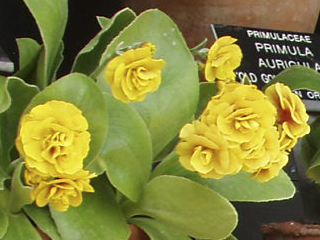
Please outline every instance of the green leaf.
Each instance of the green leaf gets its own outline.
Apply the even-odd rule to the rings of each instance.
[[[72,103],[80,109],[87,120],[89,125],[89,131],[91,135],[90,150],[88,155],[84,162],[84,166],[87,166],[99,154],[106,135],[108,124],[108,119],[106,105],[102,93],[92,79],[82,74],[75,73],[64,76],[46,88],[34,97],[26,111],[28,111],[36,105],[44,103],[51,100],[60,100]]]
[[[301,144],[302,146],[301,148],[303,160],[305,164],[309,167],[310,167],[315,160],[315,155],[318,150],[319,150],[320,146],[319,136],[320,132],[320,118],[316,118],[312,123],[310,126],[310,133],[302,138]]]
[[[281,82],[289,86],[292,90],[303,89],[316,91],[320,91],[320,74],[316,71],[310,68],[302,66],[293,66],[287,69],[286,69],[281,72],[268,83],[265,87],[266,87],[277,82]]]
[[[30,83],[36,83],[35,80],[35,76],[37,68],[37,64],[40,52],[42,47],[35,40],[28,38],[19,38],[21,39],[17,39],[17,43],[19,51],[19,71],[15,72],[15,76],[20,78],[25,79]]]
[[[109,27],[112,21],[111,19],[103,16],[98,16],[96,17],[99,24],[102,29]]]
[[[0,190],[0,209],[1,209],[7,213],[9,213],[9,208],[10,208],[9,206],[10,202],[9,204],[10,193],[8,189],[4,188],[3,190]]]
[[[51,73],[50,77],[47,77],[45,72],[46,68],[46,59],[45,61],[46,53],[46,49],[42,48],[39,55],[39,59],[37,64],[36,79],[36,85],[40,87],[42,89],[46,87],[47,85],[56,80],[56,74],[61,63],[63,59],[63,56],[64,44],[61,42],[59,46],[58,51],[55,58],[53,60],[50,67],[51,71]]]
[[[80,72],[89,75],[98,67],[101,56],[112,39],[117,36],[120,31],[131,22],[135,17],[135,13],[129,9],[125,9],[118,12],[102,30],[83,48],[77,56],[74,63],[72,68],[72,72]],[[106,24],[105,18],[99,18],[101,24]]]
[[[231,235],[229,237],[224,240],[237,240],[237,238],[235,236]]]
[[[54,58],[54,62],[52,64],[52,80],[55,80],[57,77],[57,73],[62,62],[64,58],[63,54],[64,50],[64,45],[63,41],[60,41],[59,49],[58,49],[56,57]]]
[[[110,181],[117,189],[133,201],[136,201],[140,195],[144,186],[148,180],[150,175],[152,160],[151,142],[149,132],[140,116],[131,108],[127,105],[115,99],[111,95],[107,94],[105,96],[108,108],[109,122],[109,128],[107,138],[100,155],[88,168],[96,173],[100,173],[106,170]]]
[[[3,236],[4,236],[7,231],[8,226],[9,224],[9,220],[7,215],[4,211],[0,209],[0,224],[1,222],[0,227],[0,238],[1,240]]]
[[[51,216],[49,209],[46,207],[39,207],[33,204],[32,205],[28,205],[23,208],[29,218],[31,218],[38,228],[39,228],[51,238],[51,239],[58,240],[62,239],[59,233]]]
[[[15,139],[17,135],[17,127],[19,123],[22,114],[25,108],[30,101],[38,92],[38,88],[32,85],[27,84],[22,80],[17,77],[9,77],[7,89],[11,97],[11,104],[9,108],[4,112],[0,114],[0,141],[2,146],[2,150],[0,158],[1,159],[0,164],[4,170],[9,165],[11,160],[10,155],[11,150],[14,145]]]
[[[206,59],[208,51],[210,50],[207,48],[206,47],[208,40],[206,37],[204,40],[197,45],[191,49],[192,54],[196,57],[197,56],[199,56],[205,59]]]
[[[39,88],[44,88],[53,78],[56,70],[57,64],[56,58],[60,58],[59,54],[61,51],[61,43],[64,33],[66,25],[68,18],[68,0],[24,0],[25,3],[34,17],[39,28],[43,43],[44,47],[44,51],[40,57],[40,61],[44,64],[40,66],[43,68],[38,70],[37,80]]]
[[[320,170],[320,149],[312,156],[311,160],[311,164],[307,170],[307,176],[311,179],[317,183],[320,183],[320,178],[319,174]]]
[[[29,204],[30,204],[34,201],[31,198],[31,191],[33,189],[29,186],[24,186],[22,182],[21,177],[23,175],[22,172],[24,169],[24,163],[20,163],[15,169],[12,180],[11,184],[10,199],[10,210],[12,213],[16,213],[20,212],[23,206]]]
[[[264,183],[260,183],[254,179],[251,179],[248,173],[242,172],[235,175],[229,176],[219,180],[210,180],[208,179],[205,183],[201,181],[199,182],[206,185],[215,190],[225,197],[231,201],[261,202],[265,202],[272,201],[289,199],[293,197],[295,193],[295,189],[294,185],[286,173],[282,169],[278,176],[269,181]]]
[[[195,117],[198,118],[202,113],[206,107],[208,102],[214,95],[218,93],[218,89],[217,88],[216,83],[210,82],[202,82],[200,85],[200,94],[197,111],[196,112]]]
[[[136,217],[138,218],[134,218],[130,219],[130,222],[135,225],[144,230],[151,239],[152,240],[162,240],[166,239],[179,240],[190,240],[192,239],[185,234],[184,234],[178,231],[174,228],[163,223],[155,220],[155,219],[150,218]]]
[[[104,239],[113,240],[127,240],[130,233],[129,229],[120,209],[115,200],[115,196],[112,188],[103,175],[91,181],[95,191],[94,193],[83,193],[83,201],[81,205],[75,208],[71,207],[65,212],[58,212],[52,209],[51,210],[52,215],[60,233],[63,239],[72,240]]]
[[[27,239],[38,240],[42,240],[37,230],[36,229],[29,220],[24,214],[16,214],[14,215],[9,215],[9,225],[6,233],[3,239],[4,240]]]
[[[8,79],[5,77],[0,75],[0,113],[1,113],[7,110],[9,107],[11,103],[11,99],[7,89]]]
[[[319,175],[320,171],[320,143],[319,139],[320,129],[320,118],[317,118],[311,125],[311,130],[309,134],[302,138],[301,145],[301,154],[302,160],[307,167],[307,171],[306,172],[307,176],[313,180],[318,183],[320,183],[320,179]]]
[[[143,102],[129,104],[140,113],[149,128],[152,138],[153,156],[157,156],[162,150],[178,133],[181,127],[192,118],[197,106],[199,94],[199,79],[197,66],[192,55],[175,23],[166,15],[158,10],[147,10],[140,15],[111,42],[101,59],[100,66],[93,75],[98,77],[98,81],[105,82],[103,70],[108,61],[114,56],[120,43],[123,47],[131,46],[140,42],[152,42],[157,48],[155,56],[156,59],[164,59],[166,64],[162,74],[162,83],[157,91],[148,95]]]
[[[163,174],[167,174],[181,176],[197,182],[212,189],[231,201],[243,201],[262,202],[287,199],[293,197],[295,190],[293,183],[284,171],[280,171],[279,176],[265,183],[260,183],[254,179],[251,179],[247,173],[241,172],[235,175],[230,175],[218,180],[205,178],[200,177],[197,173],[189,171],[183,168],[179,162],[177,153],[175,151],[167,158],[154,170],[153,177]]]
[[[233,206],[225,199],[217,193],[204,186],[185,178],[176,176],[162,175],[153,179],[148,183],[142,196],[136,206],[140,209],[134,214],[149,216],[174,228],[192,237],[210,239],[223,239],[230,235],[237,223],[237,214]]]
[[[1,166],[0,167],[0,191],[4,189],[4,182],[5,180],[10,178],[10,176],[3,170]]]

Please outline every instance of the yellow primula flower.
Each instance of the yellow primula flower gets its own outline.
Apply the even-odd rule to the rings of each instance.
[[[280,151],[278,156],[274,159],[266,166],[257,170],[255,173],[252,173],[251,177],[257,179],[257,181],[262,182],[266,182],[270,180],[279,175],[280,170],[288,163],[289,159],[288,153],[283,151]]]
[[[46,180],[51,177],[48,175],[43,175],[35,169],[30,169],[26,167],[24,173],[24,177],[26,184],[33,186],[38,184],[43,181],[47,181]]]
[[[201,121],[208,125],[215,125],[224,137],[226,139],[231,142],[238,144],[252,142],[250,141],[258,142],[263,139],[264,132],[274,126],[276,118],[276,110],[275,108],[264,94],[254,85],[245,85],[238,83],[230,83],[225,85],[222,92],[212,98],[209,102],[201,117]]]
[[[281,145],[281,150],[284,151],[289,151],[296,145],[298,141],[298,137],[291,138],[284,130],[283,132],[282,125],[279,125],[278,128],[279,134],[280,132],[280,136],[279,140]]]
[[[179,160],[183,167],[184,167],[188,170],[196,172],[203,177],[219,179],[226,175],[235,174],[241,171],[243,159],[239,148],[229,146],[227,141],[222,137],[217,128],[207,126],[198,120],[185,125],[180,132],[180,137],[182,141],[178,144],[176,149],[179,156]]]
[[[69,175],[61,175],[60,178],[56,178],[50,181],[42,181],[32,190],[31,195],[32,199],[34,199],[38,207],[42,207],[50,203],[54,209],[62,212],[67,210],[71,206],[75,207],[79,206],[82,202],[82,192],[94,192],[93,188],[90,184],[90,179],[96,176],[95,174],[91,174],[87,171],[81,170],[75,174]]]
[[[241,150],[245,152],[246,156],[244,160],[243,170],[249,172],[255,172],[262,168],[268,166],[274,159],[278,158],[280,150],[280,144],[278,140],[279,138],[279,134],[275,127],[271,127],[270,129],[261,129],[260,134],[261,132],[262,136],[253,139],[249,142],[244,143],[240,144]]]
[[[242,59],[242,52],[240,47],[236,44],[233,44],[238,40],[229,36],[225,36],[220,38],[213,44],[209,50],[205,67],[205,79],[210,82],[217,80],[227,81],[234,80],[236,76],[234,70],[239,67]]]
[[[20,123],[20,127],[16,141],[16,145],[19,152],[24,157],[27,168],[36,170],[42,175],[48,175],[53,177],[62,174],[73,174],[79,171],[83,166],[83,161],[89,152],[90,134],[88,131],[88,124],[86,119],[75,105],[62,101],[53,100],[32,108],[29,113],[25,114],[22,118]]]
[[[156,48],[152,43],[145,43],[140,47],[135,49],[131,49],[116,57],[109,61],[105,70],[105,79],[110,84],[112,92],[115,98],[124,102],[135,102],[142,101],[148,94],[157,90],[161,82],[162,70],[165,65],[165,61],[161,59],[153,59]]]
[[[300,98],[296,94],[292,93],[291,89],[287,86],[281,83],[275,83],[266,89],[265,93],[276,108],[277,110],[277,119],[278,129],[280,133],[281,137],[281,144],[285,150],[290,150],[294,146],[297,141],[297,139],[309,133],[310,131],[310,126],[308,125],[308,121],[309,117],[306,111],[305,106]]]

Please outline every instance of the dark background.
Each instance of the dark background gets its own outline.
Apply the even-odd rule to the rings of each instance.
[[[294,198],[290,200],[266,203],[234,203],[239,213],[239,224],[235,234],[240,240],[257,240],[262,239],[261,230],[261,225],[264,223],[285,221],[292,220],[306,220],[305,210],[303,207],[303,202],[301,198],[301,192],[309,191],[309,189],[304,188],[305,184],[299,180],[299,172],[293,156],[290,163],[287,167],[287,171],[297,187],[298,191]],[[121,1],[117,0],[69,0],[69,19],[66,34],[64,37],[65,47],[65,59],[73,59],[76,55],[100,29],[96,19],[96,15],[111,17],[114,13],[122,8]],[[35,23],[30,13],[29,13],[22,0],[0,0],[0,45],[17,67],[18,55],[15,39],[23,37],[29,37],[41,42],[41,39]],[[59,74],[63,74],[69,71],[71,66],[70,62],[64,61]],[[320,33],[320,23],[318,22],[315,33]],[[310,201],[306,204],[310,205]]]
[[[69,0],[69,18],[66,33],[64,37],[65,49],[65,59],[73,59],[75,56],[89,41],[100,29],[95,16],[102,16],[111,17],[114,13],[122,8],[121,1],[117,0]],[[18,59],[18,54],[15,39],[17,38],[28,37],[36,40],[41,44],[41,38],[33,18],[24,4],[22,0],[0,0],[0,45],[12,61],[17,65]],[[66,73],[71,69],[71,62],[64,61],[61,68],[61,74]]]
[[[77,52],[81,50],[88,42],[99,30],[99,26],[96,20],[96,16],[102,16],[111,17],[114,13],[123,8],[121,0],[69,0],[69,21],[68,21],[66,34],[64,38],[65,48],[65,55],[67,59],[73,59]],[[17,47],[15,41],[16,38],[29,37],[41,42],[41,39],[36,25],[32,17],[22,0],[0,0],[0,45],[14,63],[17,64],[18,58]],[[61,73],[67,73],[71,66],[71,63],[65,61],[62,65]],[[320,33],[320,23],[318,22],[315,32]]]

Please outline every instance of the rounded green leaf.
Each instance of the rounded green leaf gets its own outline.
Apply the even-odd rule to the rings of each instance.
[[[231,203],[217,193],[204,186],[185,178],[176,176],[162,175],[153,179],[148,183],[142,196],[137,205],[140,208],[141,214],[149,216],[161,222],[163,222],[192,237],[207,239],[223,239],[229,236],[237,224],[237,213]]]
[[[250,178],[249,173],[241,172],[235,175],[228,176],[223,178],[219,180],[209,179],[204,180],[202,178],[199,182],[210,187],[231,201],[259,202],[265,202],[272,201],[289,199],[293,197],[296,191],[295,187],[289,176],[281,169],[278,176],[265,183],[261,183],[254,179]]]
[[[185,234],[178,231],[174,228],[156,220],[151,218],[141,217],[136,217],[131,219],[130,218],[130,222],[135,225],[142,229],[153,240],[162,240],[166,239],[179,240],[190,240],[192,239]]]
[[[46,88],[34,97],[26,110],[27,112],[36,105],[44,103],[51,100],[60,100],[72,103],[80,109],[87,120],[89,125],[89,131],[91,135],[90,150],[88,155],[84,162],[84,166],[88,165],[100,152],[107,132],[108,120],[106,105],[102,93],[93,80],[85,75],[77,73],[72,73],[61,78]]]
[[[106,93],[105,97],[108,108],[109,122],[108,136],[99,157],[87,167],[98,174],[106,170],[110,182],[121,192],[133,201],[136,201],[140,195],[145,184],[148,180],[150,175],[152,160],[151,140],[148,130],[144,122],[138,113],[127,105],[115,99],[110,95]]]
[[[266,87],[277,82],[281,82],[289,86],[292,90],[301,89],[311,90],[320,92],[320,74],[316,71],[310,68],[302,66],[293,66],[289,68],[282,71],[268,83],[265,87]]]
[[[125,219],[115,199],[116,199],[113,188],[107,181],[104,175],[101,175],[97,178],[92,180],[92,185],[95,189],[95,193],[83,193],[83,203],[78,207],[71,207],[65,212],[58,212],[51,208],[51,213],[63,240],[87,240],[91,239],[93,240],[97,239],[120,240],[127,240],[130,233]]]
[[[282,200],[292,198],[295,193],[295,189],[294,185],[288,176],[284,171],[280,171],[279,176],[265,183],[259,183],[257,180],[250,178],[249,173],[241,172],[235,175],[225,177],[219,180],[206,178],[202,178],[199,174],[184,169],[179,162],[177,152],[173,152],[154,170],[153,177],[163,174],[182,176],[199,183],[212,189],[231,201],[260,202]]]
[[[157,47],[155,59],[163,59],[167,62],[162,73],[162,83],[157,91],[148,95],[145,101],[129,104],[136,109],[143,118],[149,129],[151,134],[153,150],[153,156],[157,156],[161,151],[178,133],[181,127],[192,118],[197,106],[199,94],[199,82],[198,69],[193,57],[175,23],[166,15],[158,10],[148,10],[140,15],[113,40],[102,57],[99,68],[95,74],[100,74],[99,81],[105,82],[103,70],[112,56],[116,53],[118,46],[126,47],[135,45],[136,43],[149,41]]]

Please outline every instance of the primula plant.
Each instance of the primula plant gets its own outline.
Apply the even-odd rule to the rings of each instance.
[[[234,38],[227,36],[220,38],[208,49],[198,50],[206,53],[201,74],[207,82],[200,81],[197,61],[174,22],[164,13],[155,9],[146,11],[137,16],[133,11],[124,8],[111,18],[97,17],[101,29],[96,35],[76,56],[70,73],[63,76],[56,76],[63,57],[63,36],[68,16],[67,0],[24,0],[39,28],[42,40],[41,44],[29,38],[17,39],[20,59],[19,68],[12,76],[0,76],[0,239],[41,239],[40,232],[51,239],[104,239],[127,240],[130,235],[130,226],[134,225],[144,230],[152,240],[173,239],[177,240],[206,239],[235,239],[232,233],[237,225],[238,217],[232,201],[257,202],[287,199],[294,195],[296,189],[283,169],[289,160],[289,153],[301,137],[309,133],[308,116],[304,104],[291,90],[299,88],[320,90],[320,76],[312,70],[301,67],[295,67],[280,74],[264,89],[260,90],[254,85],[236,81],[235,69],[241,64],[242,53]],[[315,156],[310,163],[310,176],[317,176],[318,160],[316,134],[310,134],[306,141],[309,157]],[[311,128],[318,133],[318,123]]]

